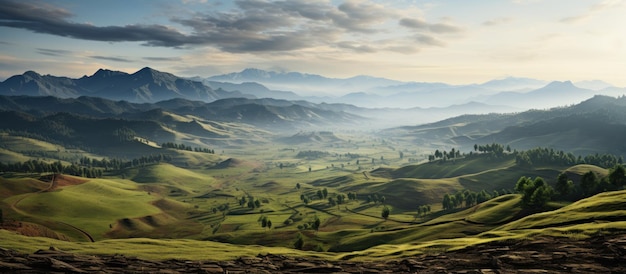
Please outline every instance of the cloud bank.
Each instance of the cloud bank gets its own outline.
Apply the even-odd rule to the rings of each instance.
[[[241,0],[235,1],[235,9],[227,11],[196,11],[184,17],[172,17],[168,19],[173,25],[147,24],[138,23],[120,26],[100,26],[72,21],[73,14],[65,9],[48,4],[9,0],[0,5],[0,26],[28,30],[33,32],[84,40],[108,42],[138,42],[145,46],[177,48],[191,48],[201,46],[210,46],[226,52],[236,53],[249,52],[284,52],[321,46],[350,50],[363,53],[382,51],[398,51],[417,52],[421,46],[428,45],[445,46],[442,35],[462,32],[463,28],[449,23],[430,23],[424,20],[403,16],[402,10],[367,1],[346,1],[336,6],[326,1],[279,1]],[[382,40],[372,37],[391,32],[395,34],[394,39]],[[402,25],[406,31],[388,30]],[[41,54],[59,54],[51,51],[40,50]],[[410,43],[417,40],[417,44]]]

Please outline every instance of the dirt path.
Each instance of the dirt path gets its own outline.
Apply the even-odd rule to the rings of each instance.
[[[56,188],[58,184],[57,180],[55,180],[58,175],[53,173],[50,183],[48,187],[42,190],[35,192],[29,193],[10,204],[11,209],[17,213],[24,216],[32,216],[32,215],[18,208],[18,204],[25,199],[33,195],[42,193],[50,191]],[[90,234],[83,230],[77,227],[67,223],[57,221],[57,223],[64,225],[71,228],[76,231],[83,235],[92,242],[95,242],[94,238]]]

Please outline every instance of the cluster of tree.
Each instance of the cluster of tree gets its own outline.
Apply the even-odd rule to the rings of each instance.
[[[518,193],[522,194],[522,205],[526,208],[541,208],[548,202],[549,202],[554,194],[553,188],[545,182],[543,178],[537,177],[533,180],[522,175],[516,184],[515,189]]]
[[[346,153],[342,155],[340,154],[338,154],[339,158],[341,158],[343,156],[347,158],[353,159],[360,158],[361,158],[361,155],[357,154],[350,153]]]
[[[493,154],[497,156],[501,156],[504,155],[505,150],[510,153],[511,152],[511,148],[508,144],[505,149],[503,145],[495,143],[491,143],[493,144],[481,145],[475,144],[474,146],[474,150],[475,152],[488,153]]]
[[[231,206],[227,203],[223,203],[225,204],[222,204],[217,207],[212,208],[212,211],[214,214],[221,211],[224,216],[228,211],[230,207]]]
[[[330,197],[328,198],[329,204],[330,206],[339,205],[343,204],[345,202],[346,196],[343,194],[338,194],[334,197],[336,198]]]
[[[163,148],[169,148],[173,149],[189,151],[200,152],[206,153],[215,154],[215,151],[213,149],[194,147],[188,146],[184,144],[178,144],[170,142],[166,142],[168,143],[164,143],[160,146]]]
[[[242,196],[239,200],[239,205],[242,206],[246,205],[246,206],[251,209],[260,208],[261,206],[261,202],[257,199],[253,199],[255,198],[251,196],[245,197],[247,196]]]
[[[168,155],[156,154],[157,155],[142,156],[138,158],[133,159],[129,161],[128,160],[118,159],[114,158],[110,159],[103,158],[99,160],[95,158],[82,157],[78,162],[81,166],[102,168],[106,170],[120,170],[125,168],[129,168],[139,166],[144,166],[150,164],[165,162],[172,162],[172,157]]]
[[[444,150],[441,151],[437,149],[434,153],[434,154],[428,156],[428,160],[431,162],[440,159],[444,161],[448,160],[449,159],[459,158],[462,156],[461,155],[460,151],[453,148],[448,152]]]
[[[565,166],[569,166],[577,164],[590,164],[605,168],[609,168],[622,163],[624,158],[609,154],[600,154],[588,155],[584,157],[580,156],[576,157],[571,153],[567,153],[563,151],[559,151],[549,148],[536,148],[516,153],[516,163],[521,166],[530,166],[542,164],[548,164]]]
[[[372,195],[368,195],[366,199],[366,202],[369,203],[373,202],[374,204],[379,203],[384,204],[386,200],[386,198],[383,194],[383,196],[379,196],[378,194],[374,194]]]
[[[479,191],[481,192],[476,192],[468,190],[462,190],[464,191],[459,191],[453,194],[446,194],[443,196],[442,203],[443,209],[446,210],[452,209],[463,206],[468,207],[476,205],[498,196],[509,193],[508,191],[504,190],[500,192],[494,190],[491,194],[484,190]]]
[[[309,150],[307,151],[300,151],[296,156],[297,158],[312,159],[317,159],[325,157],[330,155],[330,153],[323,151],[317,151]]]
[[[304,203],[308,205],[309,201],[310,203],[310,198],[306,195],[305,194],[301,194],[300,196],[300,200]]]
[[[328,197],[328,192],[326,188],[321,189],[323,190],[317,190],[316,195],[317,193],[317,196],[320,200],[325,199]]]
[[[542,177],[537,177],[533,180],[522,176],[518,181],[514,189],[522,195],[522,199],[523,205],[527,208],[541,208],[547,203],[555,198],[558,193],[560,200],[570,197],[581,198],[588,197],[603,192],[623,189],[626,184],[626,171],[623,165],[617,164],[610,171],[608,176],[601,177],[593,171],[588,171],[581,176],[579,184],[575,185],[573,181],[568,178],[567,174],[563,172],[558,175],[554,189],[544,181]]]
[[[320,221],[319,217],[315,216],[315,219],[311,222],[300,225],[297,226],[297,228],[301,230],[305,230],[311,228],[315,230],[318,230],[321,224],[321,219]]]
[[[425,215],[431,212],[431,209],[430,205],[422,205],[417,207],[416,217],[420,217]]]
[[[272,223],[267,216],[263,215],[258,219],[259,224],[260,222],[261,227],[271,229],[272,225]]]

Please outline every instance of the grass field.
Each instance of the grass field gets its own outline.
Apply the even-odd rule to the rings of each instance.
[[[342,141],[293,144],[272,143],[260,145],[243,141],[238,145],[230,143],[212,154],[175,150],[137,144],[119,150],[135,150],[134,154],[159,152],[173,157],[173,162],[138,166],[106,174],[104,179],[84,179],[82,183],[68,184],[44,192],[50,184],[36,174],[1,174],[0,179],[0,197],[5,218],[41,226],[79,243],[60,242],[44,238],[25,238],[0,229],[1,246],[29,252],[52,245],[68,251],[98,254],[125,254],[153,259],[175,258],[202,259],[211,253],[211,259],[230,259],[242,256],[253,256],[265,252],[336,259],[384,259],[461,248],[478,243],[547,235],[583,238],[594,233],[612,233],[626,228],[626,192],[610,192],[571,204],[564,201],[549,204],[552,211],[528,215],[533,212],[522,209],[520,196],[516,194],[503,195],[469,208],[460,207],[444,211],[441,204],[442,196],[466,189],[474,191],[512,190],[520,176],[545,178],[551,185],[563,170],[576,182],[579,176],[590,170],[604,177],[609,171],[595,166],[581,165],[570,167],[540,166],[525,168],[517,166],[511,154],[503,158],[471,157],[445,161],[425,162],[426,151],[402,145],[396,141],[344,133],[338,135]],[[7,141],[15,143],[16,148],[0,150],[0,158],[27,159],[27,147],[79,156],[81,151],[72,151],[44,142],[3,135]],[[232,133],[236,124],[201,122],[201,129],[221,134]],[[324,151],[322,158],[297,157],[300,151]],[[205,145],[210,139],[184,139],[192,137],[179,135],[188,144]],[[417,216],[417,206],[431,206],[431,213]],[[302,237],[304,251],[292,249],[298,237]],[[386,221],[380,214],[386,206],[392,211]],[[242,126],[237,131],[257,134],[254,129]],[[262,227],[263,216],[272,222],[272,227]],[[372,197],[386,197],[384,202],[366,201]],[[180,122],[194,122],[184,117],[171,117]],[[424,164],[409,164],[408,157],[416,159]],[[259,202],[250,208],[246,202],[251,199]],[[347,200],[348,193],[357,195],[357,200]],[[336,203],[341,197],[346,197],[342,204]],[[324,190],[327,197],[317,197]],[[318,219],[319,229],[312,229]]]

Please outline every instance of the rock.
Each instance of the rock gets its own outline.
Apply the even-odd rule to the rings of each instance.
[[[51,272],[74,273],[246,273],[410,273],[461,273],[465,274],[494,273],[626,273],[626,259],[625,255],[626,235],[610,235],[581,240],[562,238],[542,238],[537,240],[516,242],[508,241],[508,247],[502,242],[488,243],[469,247],[459,250],[427,255],[422,255],[391,260],[357,261],[342,260],[335,261],[267,254],[254,257],[244,257],[229,261],[194,261],[174,259],[161,261],[146,260],[118,255],[100,255],[96,256],[70,253],[54,248],[39,250],[33,254],[23,254],[0,247],[0,272],[38,273]]]

